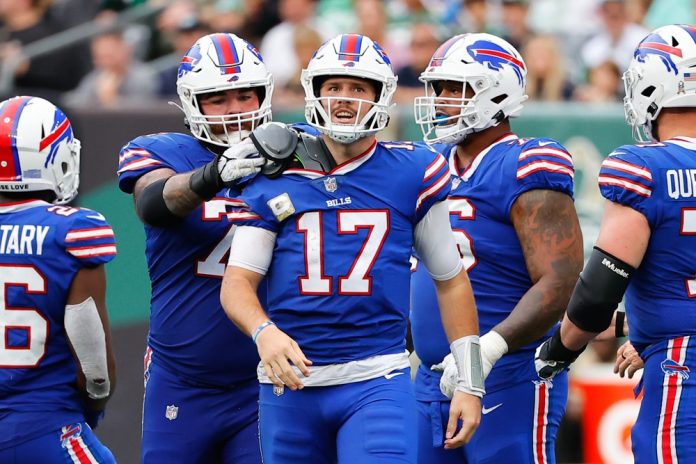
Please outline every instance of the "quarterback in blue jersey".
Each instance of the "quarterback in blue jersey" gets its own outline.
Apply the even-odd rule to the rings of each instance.
[[[71,124],[63,112],[48,101],[33,97],[16,97],[0,103],[0,209],[0,431],[0,462],[9,464],[60,463],[115,463],[113,455],[97,438],[92,431],[103,414],[105,405],[115,386],[115,368],[105,301],[106,280],[103,266],[117,255],[113,231],[102,215],[87,209],[64,206],[76,196],[79,182],[80,143],[73,135]]]
[[[145,388],[143,427],[142,460],[146,463],[221,463],[256,464],[260,462],[257,419],[258,386],[255,373],[259,359],[254,344],[227,319],[219,301],[220,286],[236,221],[244,216],[235,212],[238,202],[226,187],[233,180],[260,170],[261,159],[242,159],[256,149],[245,137],[256,126],[271,117],[272,78],[257,51],[247,42],[232,34],[218,33],[200,38],[181,60],[177,85],[183,111],[193,136],[177,133],[165,133],[139,137],[124,146],[120,154],[119,185],[124,192],[133,194],[138,215],[145,224],[147,260],[152,287],[150,327],[145,362]]]
[[[626,91],[624,106],[627,120],[637,140],[648,142],[616,148],[603,162],[598,181],[601,193],[607,200],[596,246],[577,283],[561,327],[537,351],[537,368],[541,376],[550,378],[567,368],[589,340],[609,326],[618,303],[625,296],[626,315],[630,323],[629,339],[644,361],[643,397],[638,418],[632,430],[632,446],[636,463],[681,463],[696,462],[696,381],[690,370],[696,366],[696,315],[696,82],[693,66],[696,61],[696,27],[672,25],[656,29],[641,41],[624,76]]]
[[[425,83],[426,95],[415,100],[416,119],[424,132],[424,139],[447,157],[453,185],[447,200],[451,224],[465,268],[469,273],[478,311],[486,395],[483,402],[481,426],[464,450],[447,451],[441,447],[443,420],[449,408],[448,397],[456,380],[457,367],[448,354],[443,328],[436,316],[438,304],[431,278],[418,266],[413,274],[411,292],[411,326],[415,349],[421,361],[415,384],[419,410],[419,461],[431,463],[472,463],[495,462],[535,463],[555,462],[554,449],[555,434],[564,413],[567,394],[567,377],[561,377],[552,382],[541,381],[534,370],[534,349],[560,319],[583,261],[581,233],[573,202],[573,163],[570,154],[555,140],[544,138],[520,139],[510,131],[509,118],[520,115],[525,98],[526,66],[518,52],[508,42],[489,34],[466,34],[453,37],[440,45],[420,79]]]
[[[306,120],[322,133],[309,157],[298,150],[286,170],[273,176],[257,176],[241,195],[254,217],[236,231],[222,290],[222,304],[232,320],[256,342],[262,362],[259,366],[260,396],[260,436],[264,463],[416,463],[416,414],[405,342],[408,311],[411,248],[415,247],[435,281],[449,342],[461,372],[445,433],[445,447],[459,447],[470,438],[479,422],[483,378],[478,347],[476,313],[471,289],[457,252],[444,202],[450,185],[446,160],[436,152],[413,144],[376,142],[375,134],[386,127],[396,80],[385,52],[368,37],[352,34],[337,36],[320,47],[301,76],[306,96]],[[254,292],[265,274],[268,284],[267,313],[260,305]],[[277,142],[279,137],[260,141],[259,129],[251,135],[259,149]]]

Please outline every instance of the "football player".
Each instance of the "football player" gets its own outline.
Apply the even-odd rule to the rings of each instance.
[[[113,231],[102,215],[89,209],[64,206],[78,194],[80,142],[74,136],[70,122],[62,111],[44,99],[24,96],[0,102],[0,431],[0,462],[9,464],[58,463],[115,463],[113,455],[97,438],[93,432],[115,387],[115,367],[105,300],[106,279],[104,265],[116,256],[116,248]]]
[[[264,463],[416,463],[416,414],[405,342],[408,312],[409,258],[414,245],[435,280],[453,356],[461,368],[445,435],[446,447],[459,447],[470,438],[479,422],[483,389],[473,295],[454,242],[444,201],[449,190],[449,174],[445,159],[436,152],[408,143],[378,143],[374,135],[385,128],[396,82],[387,54],[370,38],[352,33],[335,37],[319,48],[301,77],[306,96],[306,120],[321,132],[320,138],[281,136],[287,129],[275,123],[253,132],[254,144],[268,157],[291,152],[289,165],[272,176],[257,176],[241,194],[254,217],[236,231],[222,290],[222,304],[232,320],[255,341],[260,355],[260,434]],[[264,274],[268,282],[268,311],[262,309],[255,292]]]
[[[626,90],[624,105],[627,123],[632,127],[636,140],[646,142],[618,147],[603,161],[598,180],[600,191],[607,200],[596,245],[578,280],[561,327],[537,351],[537,369],[542,377],[551,378],[568,368],[590,339],[610,325],[614,311],[625,294],[626,317],[630,320],[629,340],[644,362],[642,385],[644,389],[638,418],[632,430],[632,447],[636,462],[661,463],[696,462],[696,385],[690,368],[695,368],[696,345],[690,337],[696,335],[696,72],[696,28],[684,25],[671,25],[656,29],[641,41],[623,78]],[[627,360],[631,358],[630,349],[621,353]],[[616,362],[619,372],[629,366]]]
[[[552,382],[540,381],[534,369],[534,350],[560,320],[582,264],[582,238],[573,200],[573,164],[571,156],[557,141],[546,138],[521,139],[511,131],[510,118],[520,115],[525,100],[526,66],[520,54],[508,42],[489,34],[464,34],[450,38],[438,48],[420,79],[425,83],[425,95],[414,100],[416,117],[426,140],[447,157],[453,187],[446,201],[452,229],[476,297],[486,391],[481,425],[466,449],[451,451],[442,448],[442,426],[448,415],[449,398],[456,382],[457,366],[447,354],[443,325],[436,316],[438,303],[430,276],[418,265],[413,275],[411,291],[412,312],[411,319],[415,349],[422,362],[417,373],[415,386],[419,410],[419,462],[456,463],[510,462],[521,463],[554,462],[554,438],[565,409],[568,377],[560,376]]]
[[[235,191],[223,198],[231,181],[260,170],[261,159],[243,159],[256,150],[246,138],[250,130],[271,118],[272,78],[257,50],[249,43],[233,34],[217,33],[200,38],[182,59],[178,70],[177,89],[191,134],[165,133],[138,137],[121,149],[118,172],[120,190],[133,195],[137,214],[145,225],[147,259],[152,286],[150,327],[145,360],[145,387],[142,453],[143,462],[214,463],[260,463],[257,417],[258,385],[255,374],[259,359],[254,344],[228,320],[220,305],[219,294],[227,254],[238,215],[232,211],[238,202],[234,199]]]

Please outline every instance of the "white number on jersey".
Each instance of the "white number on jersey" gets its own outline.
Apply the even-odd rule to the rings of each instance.
[[[371,293],[372,278],[369,274],[385,241],[388,232],[389,214],[388,210],[372,210],[368,211],[348,210],[337,211],[338,217],[338,234],[357,234],[360,229],[368,229],[367,236],[353,262],[347,275],[339,277],[338,294],[345,295],[367,295]],[[309,212],[301,215],[298,219],[298,231],[303,233],[305,237],[305,274],[299,278],[301,294],[322,295],[329,295],[332,291],[332,278],[324,275],[323,258],[323,229],[321,212]]]
[[[16,308],[8,307],[7,302],[8,287],[24,287],[26,294],[46,294],[46,280],[34,266],[6,265],[0,265],[0,323],[0,333],[3,337],[0,341],[0,368],[31,368],[36,367],[45,354],[48,331],[48,322],[43,315],[33,308]],[[26,333],[27,339],[27,344],[23,346],[14,346],[8,345],[7,334],[9,330],[22,331]]]
[[[682,208],[681,232],[682,235],[692,235],[696,236],[696,208]],[[696,278],[691,279],[686,279],[685,283],[688,296],[692,298],[696,298]],[[696,277],[696,273],[694,273],[694,277]]]
[[[477,261],[474,252],[472,240],[465,230],[453,228],[454,237],[465,269],[468,272],[476,265]],[[476,211],[472,203],[465,197],[448,197],[447,202],[450,214],[457,215],[460,220],[474,220]]]

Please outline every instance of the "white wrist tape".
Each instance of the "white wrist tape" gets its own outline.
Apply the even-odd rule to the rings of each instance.
[[[492,330],[480,337],[480,343],[483,366],[484,379],[487,378],[494,364],[504,355],[508,352],[508,345],[504,338],[498,333]]]
[[[479,337],[475,335],[460,338],[451,343],[450,348],[456,364],[459,376],[457,383],[456,391],[461,391],[475,396],[482,397],[485,393],[483,372],[480,348]]]
[[[93,299],[89,297],[80,304],[72,305],[66,305],[64,321],[65,331],[74,350],[86,379],[86,389],[89,397],[93,399],[99,399],[107,397],[110,392],[110,383],[108,375],[105,332],[101,321],[97,307]]]

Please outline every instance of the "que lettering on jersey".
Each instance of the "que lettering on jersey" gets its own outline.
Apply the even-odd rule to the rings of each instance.
[[[0,226],[0,254],[15,254],[42,255],[44,242],[49,230],[49,226],[29,225],[14,225],[4,224]]]
[[[683,198],[696,198],[696,169],[668,169],[666,172],[666,184],[669,197],[676,200]]]

